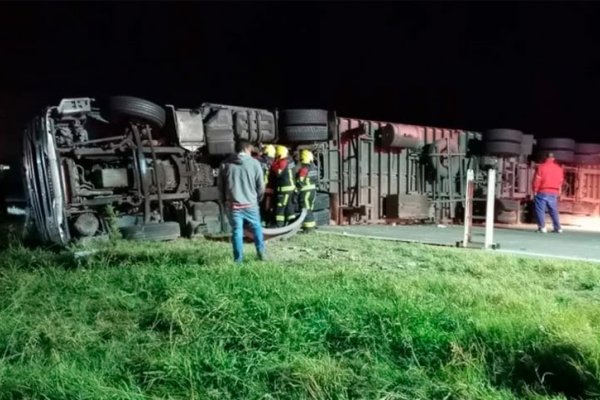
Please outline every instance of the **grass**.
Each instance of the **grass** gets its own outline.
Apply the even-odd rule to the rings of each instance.
[[[94,254],[81,258],[40,249],[31,250],[14,243],[0,251],[0,399],[141,399],[158,398],[191,399],[567,399],[600,398],[600,284],[600,269],[592,264],[511,257],[473,251],[364,240],[325,235],[302,236],[269,246],[270,262],[256,262],[249,246],[246,266],[239,268],[230,261],[230,245],[202,240],[184,240],[160,244],[106,243]]]

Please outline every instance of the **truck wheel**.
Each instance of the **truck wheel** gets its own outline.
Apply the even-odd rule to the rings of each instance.
[[[328,113],[326,110],[314,109],[289,109],[287,110],[282,110],[279,116],[282,126],[299,125],[328,125]]]
[[[521,152],[521,145],[520,143],[504,141],[488,141],[484,143],[484,153],[488,155],[501,156],[509,157],[514,156],[519,156]]]
[[[329,193],[325,192],[317,192],[315,198],[313,209],[313,212],[328,209],[330,208],[330,198]]]
[[[517,219],[517,212],[515,211],[501,211],[496,217],[496,222],[504,224],[515,224],[518,222]]]
[[[573,139],[565,138],[551,138],[549,139],[539,139],[537,142],[537,148],[541,150],[547,151],[556,150],[565,150],[573,152],[575,149],[575,142]]]
[[[538,150],[535,154],[533,159],[537,162],[543,162],[546,157],[548,152],[552,152],[554,155],[556,161],[563,163],[573,163],[575,160],[575,155],[573,151],[564,150],[556,149],[547,149],[543,150]]]
[[[164,108],[149,101],[135,97],[125,96],[114,96],[109,98],[108,111],[108,116],[105,118],[112,123],[119,124],[131,120],[136,120],[150,124],[160,128],[164,126],[166,119],[166,113]]]
[[[576,154],[587,155],[595,155],[600,154],[600,144],[594,143],[576,143],[575,148],[575,152]]]
[[[497,141],[506,142],[512,142],[520,144],[523,140],[523,134],[521,131],[509,129],[491,129],[486,132],[484,136],[484,140],[487,141],[499,142]]]
[[[284,139],[288,142],[308,142],[327,141],[329,136],[328,128],[327,126],[307,125],[299,125],[297,126],[284,126],[281,131]]]
[[[324,210],[312,212],[317,226],[321,226],[328,225],[330,224],[331,214],[329,209]]]
[[[596,165],[600,164],[600,155],[594,154],[575,154],[574,158],[574,162],[575,164],[588,165]]]
[[[139,241],[143,240],[148,241],[162,241],[175,240],[181,236],[181,229],[179,223],[175,222],[167,222],[163,223],[151,223],[140,225],[129,226],[120,228],[122,234],[124,239]]]
[[[498,199],[496,204],[496,208],[502,212],[508,212],[517,211],[520,207],[520,202],[519,200],[507,199]]]

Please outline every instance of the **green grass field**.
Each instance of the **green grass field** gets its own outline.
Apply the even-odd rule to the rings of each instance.
[[[599,265],[500,256],[471,250],[447,249],[316,234],[269,245],[270,261],[257,262],[248,246],[248,262],[241,268],[230,262],[230,244],[196,240],[147,244],[123,242],[102,245],[96,254],[76,260],[67,254],[26,249],[15,243],[0,251],[0,399],[306,399],[533,399],[596,398],[600,397],[600,274]]]

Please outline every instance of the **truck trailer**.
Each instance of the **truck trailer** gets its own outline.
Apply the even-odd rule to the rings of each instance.
[[[490,167],[498,171],[496,221],[505,224],[525,223],[530,217],[531,183],[537,160],[548,151],[553,151],[567,172],[560,213],[597,219],[600,205],[600,145],[576,143],[570,139],[538,139],[513,129],[496,129],[480,132],[339,117],[335,111],[312,109],[272,110],[207,103],[194,108],[181,108],[171,105],[158,105],[144,99],[116,95],[101,104],[92,98],[69,98],[45,109],[31,120],[25,129],[23,141],[23,177],[28,206],[28,231],[44,242],[64,246],[79,239],[106,236],[116,227],[128,239],[169,240],[184,236],[223,234],[230,231],[217,191],[216,173],[222,160],[234,150],[235,139],[246,139],[255,144],[281,143],[296,151],[307,147],[314,152],[319,175],[315,216],[317,224],[402,223],[460,222],[464,211],[466,170],[473,170],[476,177],[476,196],[485,197],[485,176]]]

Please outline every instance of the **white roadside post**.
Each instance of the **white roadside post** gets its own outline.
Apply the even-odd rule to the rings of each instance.
[[[487,190],[486,212],[485,227],[485,235],[484,248],[487,249],[494,248],[493,236],[494,230],[494,214],[496,170],[494,169],[488,169]]]
[[[472,235],[471,233],[472,229],[473,203],[474,189],[474,171],[470,168],[467,172],[465,196],[464,226],[464,233],[462,246],[466,248],[471,241]]]

